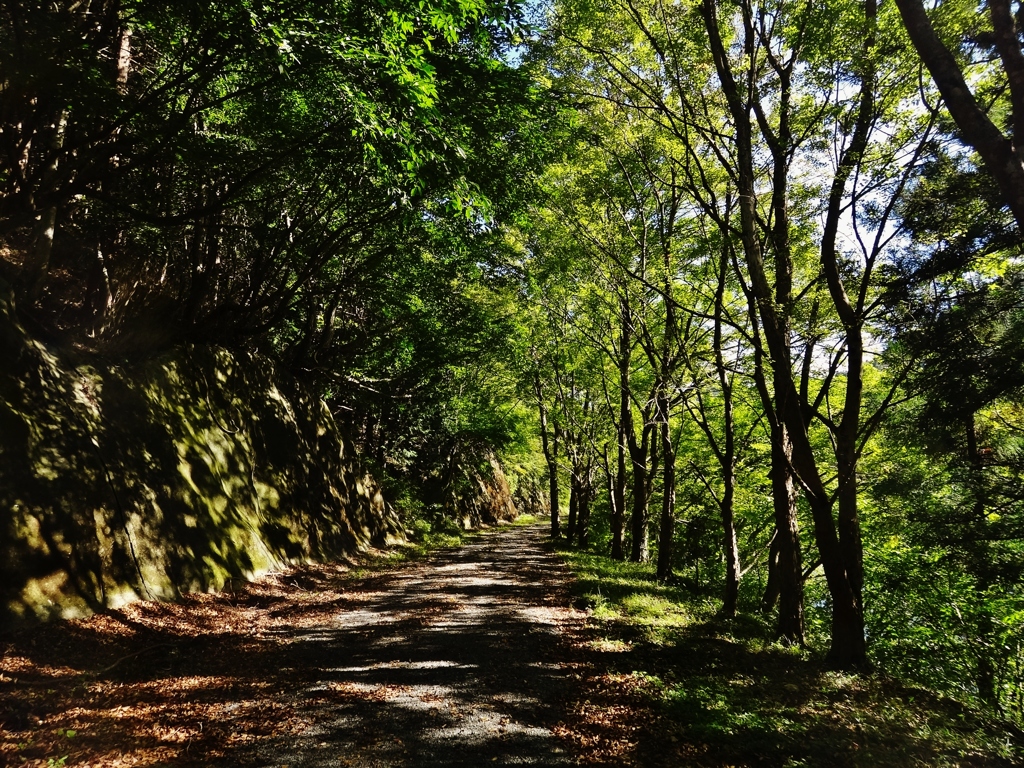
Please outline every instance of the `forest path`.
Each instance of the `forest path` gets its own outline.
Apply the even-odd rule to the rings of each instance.
[[[550,731],[561,718],[559,695],[565,676],[559,662],[559,623],[568,619],[565,565],[543,548],[543,527],[534,526],[484,534],[458,549],[446,550],[382,576],[362,581],[354,591],[370,599],[357,608],[341,609],[327,625],[314,629],[284,629],[289,666],[305,683],[286,695],[295,715],[310,723],[301,733],[257,745],[260,764],[297,766],[407,766],[562,765],[567,761],[563,746]]]
[[[574,763],[572,740],[556,737],[552,729],[565,721],[574,685],[564,660],[573,653],[561,630],[580,626],[583,614],[570,608],[568,571],[546,543],[546,528],[535,525],[482,533],[458,549],[443,550],[389,570],[359,577],[339,566],[309,566],[262,579],[232,594],[190,596],[180,604],[137,603],[103,615],[19,633],[5,642],[0,669],[0,763],[41,765],[67,756],[66,765],[122,766],[147,764],[371,767],[519,765],[555,766]]]

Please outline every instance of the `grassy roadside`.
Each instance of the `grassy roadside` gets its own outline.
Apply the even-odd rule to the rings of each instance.
[[[928,691],[907,686],[880,673],[846,674],[827,670],[816,653],[772,644],[769,629],[759,618],[747,616],[728,621],[715,616],[716,605],[705,598],[695,598],[683,588],[656,583],[652,566],[618,562],[592,553],[561,550],[575,577],[576,602],[590,614],[588,635],[580,641],[585,690],[567,730],[590,765],[831,767],[838,766],[1009,766],[1024,763],[1024,736],[1019,729]]]

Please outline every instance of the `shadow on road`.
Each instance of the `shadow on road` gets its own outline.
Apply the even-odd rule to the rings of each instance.
[[[486,533],[459,549],[445,551],[385,573],[355,580],[330,567],[309,567],[231,595],[198,596],[179,606],[143,604],[60,627],[63,637],[16,638],[8,645],[0,687],[0,758],[44,760],[68,755],[67,765],[206,764],[288,766],[401,766],[568,765],[570,747],[550,731],[563,719],[567,678],[561,662],[560,624],[578,617],[568,608],[567,573],[557,557],[545,550],[543,526]]]

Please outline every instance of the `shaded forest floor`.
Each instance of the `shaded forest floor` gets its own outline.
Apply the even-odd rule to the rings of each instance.
[[[576,582],[545,539],[543,525],[485,532],[462,545],[399,563],[316,565],[269,576],[232,593],[190,596],[177,604],[139,603],[84,620],[37,627],[0,637],[0,765],[51,766],[231,765],[248,766],[476,766],[483,765],[734,766],[1015,765],[1024,754],[1020,732],[925,691],[906,688],[875,675],[846,676],[758,639],[756,627],[703,616],[671,588],[655,584],[643,569],[590,555],[569,554]]]

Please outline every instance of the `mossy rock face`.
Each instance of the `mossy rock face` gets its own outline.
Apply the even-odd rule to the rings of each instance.
[[[376,483],[355,460],[322,402],[276,372],[269,360],[215,348],[184,347],[145,363],[125,368],[72,363],[58,352],[30,339],[14,320],[11,303],[0,294],[0,339],[10,365],[0,372],[0,618],[6,620],[78,616],[139,598],[171,598],[187,591],[219,589],[227,582],[295,562],[338,556],[402,534]]]

